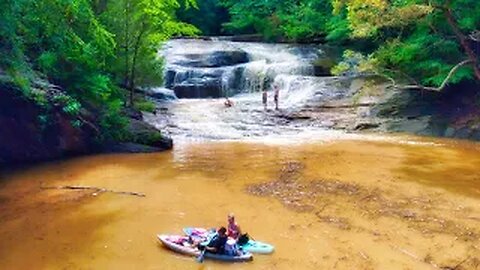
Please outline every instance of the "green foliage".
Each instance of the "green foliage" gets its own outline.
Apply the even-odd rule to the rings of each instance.
[[[198,33],[197,29],[191,25],[176,20],[176,10],[180,7],[180,3],[175,0],[119,0],[117,1],[109,1],[105,9],[100,15],[101,20],[114,35],[115,42],[118,46],[115,47],[115,57],[110,59],[108,63],[109,69],[116,79],[117,83],[130,90],[130,103],[133,103],[133,93],[136,86],[141,85],[145,86],[158,84],[158,78],[162,77],[160,72],[162,63],[160,58],[156,55],[161,43],[176,35],[194,35]],[[196,6],[195,2],[191,0],[187,0],[182,3],[186,7]]]
[[[155,143],[157,143],[161,140],[163,136],[161,132],[155,131],[147,131],[145,132],[140,132],[135,134],[131,134],[129,140],[136,143],[140,144],[151,145],[155,145]]]
[[[350,26],[348,20],[346,19],[346,15],[344,11],[343,14],[332,15],[327,22],[325,26],[326,34],[327,32],[326,40],[332,42],[344,42],[348,40],[350,35],[351,35],[351,30],[349,26]]]
[[[330,0],[305,0],[301,1],[289,0],[284,1],[276,0],[242,0],[238,1],[234,0],[222,0],[223,4],[228,8],[231,17],[231,21],[224,24],[227,30],[236,33],[260,33],[267,39],[276,39],[282,37],[295,41],[312,39],[318,37],[323,37],[328,36],[328,39],[332,41],[342,40],[348,37],[349,32],[347,19],[345,14],[335,15],[332,14],[333,8]]]
[[[480,6],[476,0],[458,0],[454,1],[436,0],[428,1],[420,0],[285,0],[222,0],[223,5],[228,8],[232,20],[224,25],[232,33],[258,33],[268,40],[283,38],[295,41],[308,40],[323,36],[329,42],[340,42],[354,48],[362,53],[362,61],[348,56],[332,71],[338,74],[358,71],[378,73],[399,79],[429,86],[440,86],[454,66],[468,57],[472,60],[472,56],[467,54],[465,46],[455,33],[454,28],[467,38],[471,32],[479,30],[480,20]],[[473,78],[472,67],[463,67],[454,73],[448,82],[455,83]],[[451,10],[453,17],[453,23],[447,20],[447,10]],[[468,46],[473,47],[475,42],[470,41]],[[477,48],[475,59],[479,60]],[[353,67],[360,64],[364,67]]]
[[[123,106],[123,102],[120,100],[115,100],[108,103],[103,110],[100,115],[99,123],[102,131],[98,139],[101,141],[124,141],[128,139],[128,133],[126,128],[128,124],[128,118],[125,117],[122,112]]]
[[[430,86],[440,86],[454,66],[467,58],[465,48],[453,30],[455,27],[466,36],[480,24],[480,16],[478,4],[473,0],[465,0],[453,1],[450,6],[444,6],[446,1],[433,1],[431,5],[421,0],[399,0],[395,1],[379,0],[333,0],[335,13],[346,13],[351,31],[351,38],[368,38],[374,40],[376,48],[365,56],[363,61],[358,61],[356,68],[371,72],[388,76],[405,82]],[[464,67],[456,71],[449,80],[450,84],[473,78],[472,67]],[[345,69],[352,70],[352,66],[347,66],[346,59],[333,70],[338,73]],[[454,19],[453,23],[448,23],[446,15],[449,8],[452,12]]]
[[[151,101],[143,99],[144,100],[136,101],[134,107],[136,110],[148,112],[152,113],[155,111],[156,107],[155,103],[154,103]]]
[[[345,50],[343,54],[343,60],[333,67],[331,71],[332,74],[337,76],[342,75],[351,75],[358,74],[366,72],[372,72],[368,67],[368,59],[362,54],[358,52],[350,50]]]
[[[62,94],[54,96],[53,101],[62,107],[63,112],[64,112],[72,116],[75,116],[79,114],[81,108],[81,104],[75,99],[67,95],[60,95]]]
[[[232,20],[224,25],[226,29],[231,32],[237,32],[245,34],[258,33],[262,34],[266,39],[273,39],[278,37],[282,34],[280,26],[282,22],[280,13],[291,3],[288,1],[282,4],[277,0],[272,1],[262,0],[255,1],[251,0],[238,1],[232,0],[222,0],[223,4],[228,8]]]
[[[47,98],[45,92],[36,90],[31,90],[33,91],[29,92],[28,97],[32,98],[34,100],[36,104],[40,106],[41,108],[48,109],[51,107]]]
[[[220,0],[203,0],[198,2],[198,6],[187,8],[183,3],[181,8],[177,10],[176,14],[179,20],[192,24],[200,30],[202,34],[210,36],[215,35],[222,35],[226,33],[222,28],[222,23],[227,23],[230,19],[227,9],[221,5]]]
[[[48,112],[52,104],[60,106],[65,113],[72,116],[72,125],[79,128],[83,123],[78,119],[81,108],[92,108],[98,113],[99,124],[103,132],[100,139],[107,140],[125,137],[126,118],[122,116],[122,109],[125,103],[125,98],[118,85],[133,88],[138,84],[148,85],[161,83],[163,61],[156,54],[161,42],[175,35],[192,35],[198,32],[193,26],[180,22],[176,18],[176,11],[181,5],[188,9],[197,7],[193,0],[184,0],[181,4],[176,0],[120,0],[116,1],[96,0],[2,0],[0,6],[0,75],[7,77],[28,98],[32,99],[44,110],[38,119],[45,127],[48,123]],[[36,85],[40,78],[45,79],[62,89],[63,93],[48,94]],[[148,103],[140,105],[148,109]]]

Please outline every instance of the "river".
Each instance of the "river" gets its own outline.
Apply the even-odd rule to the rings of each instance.
[[[397,135],[351,134],[331,130],[321,125],[271,122],[274,111],[264,112],[258,94],[241,92],[232,98],[237,103],[231,110],[224,108],[221,99],[180,100],[161,105],[167,109],[169,118],[145,114],[148,121],[162,127],[174,137],[176,145],[172,151],[152,154],[98,155],[2,170],[0,174],[0,264],[3,269],[416,269],[439,269],[443,267],[462,269],[480,269],[480,145],[472,142]],[[156,233],[181,233],[181,228],[188,226],[218,226],[225,223],[228,212],[234,212],[241,227],[256,239],[274,244],[277,250],[271,255],[256,255],[252,263],[227,264],[207,261],[200,265],[192,258],[178,255],[162,247],[156,239]],[[65,185],[95,186],[113,190],[145,193],[146,197],[84,190],[43,189]]]

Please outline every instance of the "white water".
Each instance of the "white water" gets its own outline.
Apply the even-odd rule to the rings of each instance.
[[[166,70],[175,72],[173,80],[173,85],[192,84],[204,84],[210,79],[219,75],[223,91],[223,95],[230,96],[240,93],[256,92],[268,89],[277,76],[282,75],[292,75],[309,76],[313,75],[314,70],[311,63],[324,54],[320,47],[310,46],[299,46],[284,44],[250,43],[244,42],[215,41],[195,40],[172,40],[165,44],[162,54],[166,61]],[[202,56],[211,55],[215,52],[246,52],[250,62],[228,66],[208,68],[204,67],[194,67],[183,64],[189,62],[191,55],[200,55]]]
[[[251,43],[220,41],[188,40],[172,40],[166,44],[162,53],[166,61],[166,69],[175,71],[175,84],[185,81],[201,83],[205,78],[204,74],[221,74],[222,90],[236,104],[230,108],[225,107],[222,99],[181,99],[173,102],[160,104],[168,115],[145,115],[146,120],[158,127],[176,140],[231,140],[280,142],[305,141],[313,138],[334,139],[347,136],[342,132],[327,129],[332,125],[330,119],[318,119],[299,121],[291,121],[281,116],[300,110],[305,106],[347,97],[353,94],[349,88],[335,85],[337,78],[312,76],[314,70],[311,63],[322,55],[320,47],[280,44]],[[184,66],[178,64],[187,62],[190,55],[207,55],[220,51],[240,51],[247,51],[250,62],[237,65],[211,68]],[[273,83],[280,86],[280,111],[274,111],[273,94],[269,87]],[[263,109],[261,89],[268,89],[268,110]]]

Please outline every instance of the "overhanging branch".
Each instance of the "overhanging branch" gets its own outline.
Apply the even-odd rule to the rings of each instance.
[[[452,68],[449,72],[447,76],[439,87],[429,87],[416,83],[412,85],[401,85],[397,84],[395,80],[391,77],[384,74],[378,74],[382,77],[390,81],[392,85],[390,86],[397,89],[408,90],[416,90],[414,89],[421,90],[434,91],[439,92],[444,90],[455,73],[462,67],[466,65],[473,64],[473,60],[468,59],[459,63]]]

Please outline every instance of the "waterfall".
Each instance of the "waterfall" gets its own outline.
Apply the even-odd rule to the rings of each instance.
[[[331,127],[337,119],[331,114],[320,115],[316,114],[308,115],[309,109],[322,102],[337,101],[353,95],[349,82],[345,84],[339,83],[341,79],[334,77],[317,77],[318,68],[313,64],[324,57],[328,57],[321,46],[304,45],[233,42],[220,39],[214,40],[188,40],[182,39],[167,42],[160,53],[165,58],[165,88],[172,90],[180,99],[173,102],[158,102],[165,114],[144,114],[145,119],[176,140],[257,140],[275,141],[288,140],[301,135],[307,137],[326,136],[325,129]],[[271,90],[272,84],[279,85],[279,110],[275,110],[274,94]],[[226,107],[220,98],[225,96],[232,97],[233,106]],[[267,105],[263,104],[263,90],[267,90]],[[295,121],[296,113],[307,120],[303,122]]]
[[[165,81],[165,87],[173,90],[181,98],[197,98],[231,96],[242,93],[258,92],[270,89],[271,85],[278,77],[287,75],[310,76],[315,72],[312,64],[323,52],[319,47],[310,45],[301,45],[235,42],[216,40],[173,40],[166,43],[161,53],[166,62]]]

